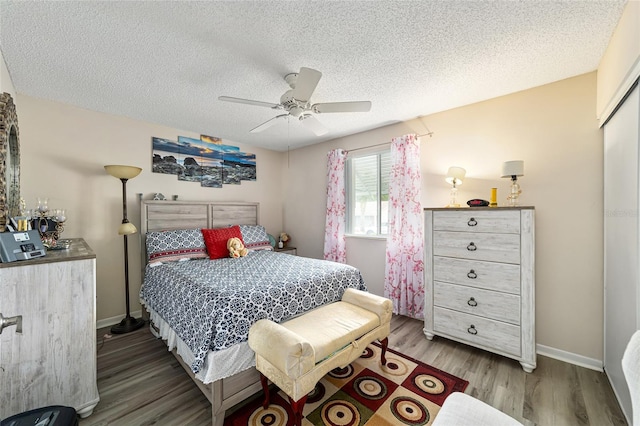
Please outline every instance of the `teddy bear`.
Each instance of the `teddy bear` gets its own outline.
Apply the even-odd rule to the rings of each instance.
[[[235,237],[229,239],[227,243],[227,247],[229,251],[229,256],[233,258],[243,257],[247,255],[248,252],[240,238]]]

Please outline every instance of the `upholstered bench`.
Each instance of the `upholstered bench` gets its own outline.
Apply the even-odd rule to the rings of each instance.
[[[323,306],[280,324],[264,319],[257,322],[250,328],[248,343],[256,354],[256,367],[260,374],[265,396],[263,406],[267,408],[269,400],[268,378],[288,395],[295,417],[295,424],[300,425],[302,417],[302,410],[308,395],[322,377],[335,368],[346,366],[359,357],[368,344],[377,339],[382,344],[381,363],[386,364],[385,356],[388,340],[392,310],[392,303],[389,299],[354,289],[347,289],[340,301]]]

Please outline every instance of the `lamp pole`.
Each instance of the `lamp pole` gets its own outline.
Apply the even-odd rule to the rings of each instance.
[[[129,283],[128,240],[128,234],[123,235],[124,239],[124,265],[125,281],[125,285],[126,315],[125,320],[129,321],[131,319],[130,312],[130,304]],[[122,178],[123,208],[123,216],[122,223],[125,224],[129,222],[127,218],[126,186],[128,179]]]

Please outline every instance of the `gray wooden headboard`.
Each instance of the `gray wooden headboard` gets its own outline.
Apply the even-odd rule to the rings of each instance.
[[[146,232],[179,229],[204,228],[216,228],[234,225],[258,225],[259,203],[245,202],[197,201],[171,201],[165,200],[161,201],[141,200],[141,224],[140,228],[142,263],[143,272],[146,264]]]
[[[165,230],[199,228],[215,228],[233,225],[258,225],[258,203],[240,202],[177,201],[141,201],[141,234],[144,235],[148,232]]]

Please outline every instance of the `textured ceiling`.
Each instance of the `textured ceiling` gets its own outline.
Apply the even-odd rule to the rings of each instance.
[[[624,8],[625,1],[570,0],[554,1],[255,1],[166,2],[144,1],[79,1],[57,2],[0,0],[0,46],[17,92],[32,96],[219,137],[227,141],[278,150],[303,146],[530,88],[595,70]],[[282,77],[303,67],[314,68],[324,73],[311,99],[312,103],[360,100],[372,100],[371,112],[316,115],[330,132],[320,138],[296,121],[283,122],[260,133],[248,133],[251,129],[282,112],[267,108],[219,101],[221,95],[278,103],[282,94],[289,88]]]

